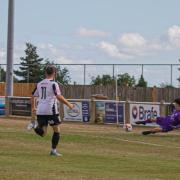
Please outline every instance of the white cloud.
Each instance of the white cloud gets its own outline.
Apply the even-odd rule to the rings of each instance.
[[[64,64],[76,64],[74,63],[83,64],[94,63],[94,61],[86,58],[87,59],[81,58],[83,57],[75,58],[69,57],[68,51],[73,51],[74,48],[76,51],[79,50],[81,51],[83,48],[83,46],[76,44],[69,45],[67,44],[63,44],[59,46],[56,46],[51,44],[47,44],[41,43],[40,46],[38,44],[38,48],[41,55],[46,57],[47,58],[51,59],[49,60],[54,60],[55,63]]]
[[[89,29],[82,27],[78,29],[76,33],[78,36],[87,37],[98,37],[103,38],[109,36],[109,33],[102,31],[94,29]]]
[[[168,35],[169,41],[171,44],[172,45],[177,46],[175,47],[180,47],[180,26],[175,25],[171,27],[170,27],[168,31]]]
[[[4,64],[6,61],[6,52],[2,47],[0,50],[0,62]]]
[[[99,44],[99,48],[109,55],[110,57],[117,58],[124,58],[128,59],[133,57],[129,56],[131,55],[125,54],[122,52],[121,53],[119,48],[118,50],[118,47],[114,44],[106,42],[102,42]]]
[[[144,36],[138,33],[134,32],[128,33],[124,33],[114,41],[108,41],[105,39],[109,34],[105,32],[93,29],[81,28],[78,31],[79,36],[94,37],[100,37],[104,40],[98,41],[100,42],[94,41],[88,42],[84,44],[78,43],[67,43],[56,45],[52,43],[40,43],[36,45],[37,47],[38,53],[41,57],[50,59],[57,63],[64,64],[69,64],[80,63],[84,64],[89,63],[99,63],[98,59],[102,59],[103,56],[106,59],[110,58],[110,61],[117,60],[117,59],[124,60],[136,58],[141,57],[147,57],[158,56],[165,52],[171,52],[176,51],[180,49],[180,26],[175,25],[167,29],[167,33],[157,38],[148,39]],[[25,44],[16,44],[14,47],[15,51],[14,52],[14,63],[20,63],[20,57],[24,56]],[[6,49],[1,47],[0,54],[0,63],[6,63]]]
[[[150,40],[137,33],[124,33],[118,38],[117,42],[112,43],[106,42],[101,42],[99,48],[105,52],[105,53],[114,58],[121,59],[125,59],[134,58],[140,56],[142,57],[158,55],[157,54],[163,51],[168,51],[173,49],[172,47],[172,43],[169,42],[169,39],[167,35],[166,34],[166,38],[162,38],[150,39]],[[176,36],[175,36],[177,41],[179,42],[177,36],[178,33],[176,31]]]
[[[25,46],[15,45],[14,47],[14,51],[13,58],[14,64],[19,63],[20,62],[20,58],[23,54],[24,52],[23,51]],[[0,64],[6,64],[7,62],[7,50],[5,48],[1,48],[3,49],[0,49]]]
[[[87,57],[83,57],[83,53],[82,55],[81,53],[84,48],[85,47],[80,44],[61,44],[57,46],[53,44],[47,43],[39,43],[34,45],[37,46],[37,52],[39,56],[45,59],[47,59],[47,57],[50,61],[54,61],[55,63],[64,64],[88,64],[95,63],[95,61],[91,58]],[[20,62],[20,57],[24,57],[25,56],[25,52],[24,51],[26,47],[25,44],[15,44],[14,47],[14,64],[19,64]],[[0,64],[6,64],[6,49],[2,48],[0,50]],[[77,51],[79,52],[75,55],[74,56],[74,52],[78,52]]]
[[[124,45],[130,47],[144,46],[146,43],[146,41],[144,37],[137,33],[127,33],[123,34],[119,39],[119,42]]]
[[[161,52],[162,51],[172,50],[171,44],[168,39],[167,34],[165,37],[161,38],[160,37],[155,39],[147,39],[141,35],[137,33],[123,33],[118,39],[118,49],[121,50],[129,55],[134,56],[132,57],[141,56],[151,56]]]

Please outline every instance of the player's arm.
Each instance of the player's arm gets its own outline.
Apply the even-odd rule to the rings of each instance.
[[[56,97],[60,102],[66,105],[71,109],[75,108],[74,107],[74,105],[72,104],[66,99],[61,95],[61,92],[59,87],[57,83],[54,83],[52,87],[53,87],[53,90]]]
[[[173,121],[172,122],[172,126],[176,128],[180,128],[180,115],[175,115]]]
[[[56,95],[56,98],[61,102],[66,105],[71,109],[73,109],[74,105],[70,103],[70,102],[61,95]]]

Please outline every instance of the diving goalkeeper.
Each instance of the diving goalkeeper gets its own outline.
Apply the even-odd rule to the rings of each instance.
[[[159,126],[159,127],[151,129],[152,130],[144,131],[141,133],[144,135],[153,134],[161,132],[168,132],[178,128],[180,128],[180,98],[178,98],[174,100],[174,105],[175,109],[174,109],[172,114],[168,116],[164,117],[158,117],[154,119],[150,119],[143,121],[138,121],[134,122],[137,124],[141,124],[146,125],[148,123],[152,123],[154,122],[158,124]]]

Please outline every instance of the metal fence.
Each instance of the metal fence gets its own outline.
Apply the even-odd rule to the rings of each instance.
[[[92,77],[96,77],[98,75],[108,74],[112,76],[112,77],[116,77],[119,74],[127,73],[135,77],[136,81],[136,83],[142,74],[143,76],[148,83],[148,86],[152,87],[153,86],[159,86],[163,84],[166,84],[171,85],[175,87],[179,87],[179,82],[177,79],[180,77],[180,73],[179,68],[180,68],[180,64],[56,64],[62,68],[66,68],[69,70],[69,74],[71,79],[71,84],[87,85],[91,83]],[[0,68],[4,69],[6,72],[7,66],[8,65],[4,64],[0,64]],[[14,64],[14,70],[18,70],[20,66],[20,64]],[[0,70],[0,82],[4,81],[3,80],[2,74]]]

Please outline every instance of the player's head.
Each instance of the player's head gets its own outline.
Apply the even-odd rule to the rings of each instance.
[[[47,65],[45,69],[45,73],[46,77],[51,78],[55,78],[56,73],[56,69],[55,66],[51,65]]]
[[[178,98],[174,100],[176,110],[180,110],[180,98]]]

